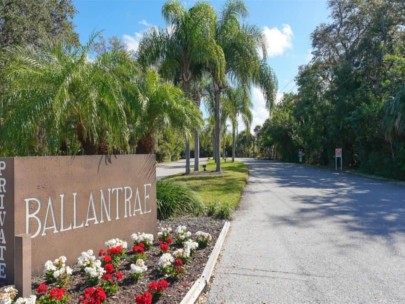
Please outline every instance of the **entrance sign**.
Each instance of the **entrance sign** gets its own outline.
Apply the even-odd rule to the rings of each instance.
[[[338,170],[338,158],[340,158],[340,170],[342,170],[342,148],[336,148],[335,151],[335,170]]]
[[[120,238],[129,241],[132,233],[139,231],[156,234],[156,172],[154,155],[121,155],[117,156],[94,156],[32,157],[0,158],[0,282],[13,283],[14,277],[15,236],[28,234],[31,239],[31,264],[33,273],[41,273],[46,260],[65,255],[70,263],[74,264],[82,251],[89,249],[96,251],[104,246],[105,241],[112,238]]]

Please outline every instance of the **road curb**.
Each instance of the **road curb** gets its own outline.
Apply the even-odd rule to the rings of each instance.
[[[197,300],[204,289],[207,285],[210,280],[224,242],[230,227],[230,223],[228,220],[224,225],[213,250],[206,265],[202,274],[195,282],[191,288],[183,299],[179,304],[194,304]]]

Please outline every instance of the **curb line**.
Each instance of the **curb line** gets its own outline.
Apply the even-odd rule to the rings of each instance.
[[[213,250],[206,265],[202,274],[195,282],[191,288],[183,299],[179,304],[194,304],[199,297],[201,293],[207,285],[210,280],[212,274],[217,261],[224,242],[230,226],[230,222],[228,220],[224,225]]]

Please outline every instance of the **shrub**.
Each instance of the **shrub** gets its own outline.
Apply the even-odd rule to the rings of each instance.
[[[178,216],[190,214],[197,216],[204,213],[205,208],[203,203],[199,195],[190,189],[178,183],[168,180],[161,180],[157,182],[157,210],[159,219],[165,219]]]
[[[233,210],[230,204],[228,203],[218,203],[215,214],[215,218],[229,220],[232,218],[232,214]]]
[[[220,219],[230,220],[232,217],[233,209],[230,203],[224,202],[225,203],[219,202],[215,202],[217,203],[210,203],[207,208],[207,215],[215,218]]]

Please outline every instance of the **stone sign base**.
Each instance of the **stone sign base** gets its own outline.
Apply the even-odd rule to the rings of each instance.
[[[154,155],[121,155],[117,156],[94,156],[32,157],[0,158],[0,281],[10,284],[15,283],[24,287],[22,268],[25,273],[42,273],[45,260],[53,260],[63,255],[67,257],[69,264],[73,265],[82,251],[92,249],[96,252],[104,246],[104,242],[112,238],[119,238],[129,242],[131,234],[138,231],[156,234],[157,211],[156,206],[156,172]],[[31,250],[31,256],[26,255]]]

